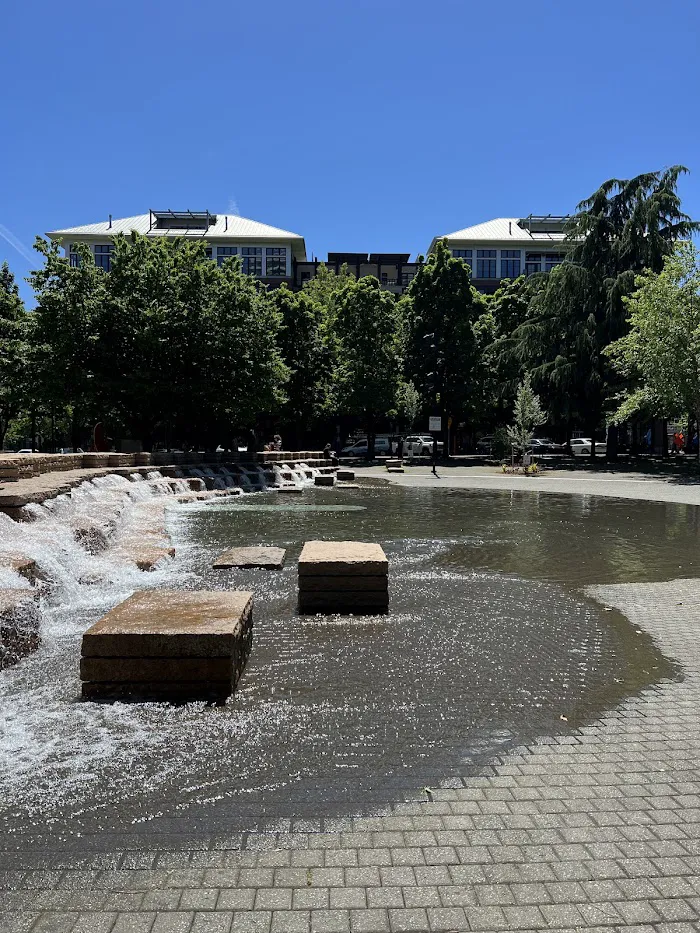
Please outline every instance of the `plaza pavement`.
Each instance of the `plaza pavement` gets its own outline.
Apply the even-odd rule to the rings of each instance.
[[[680,666],[681,676],[648,689],[571,734],[539,740],[494,759],[477,775],[470,773],[428,793],[423,789],[382,813],[329,820],[287,820],[264,832],[226,838],[225,834],[170,850],[134,849],[92,854],[75,849],[44,854],[4,851],[0,865],[0,931],[93,933],[406,933],[410,931],[574,930],[686,933],[700,929],[700,579],[591,588],[595,598],[624,612],[634,626],[649,632],[665,655]],[[417,466],[411,474],[395,475],[390,481],[484,488],[522,488],[700,504],[700,486],[647,478],[578,476],[502,477],[451,469],[449,481],[430,478]]]

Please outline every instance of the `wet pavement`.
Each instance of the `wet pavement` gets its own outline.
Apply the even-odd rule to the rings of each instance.
[[[99,716],[72,700],[71,637],[23,663],[25,685],[43,686],[36,698],[64,713],[66,728],[49,714],[55,747],[24,754],[24,770],[2,779],[6,803],[0,868],[8,870],[0,902],[8,929],[48,930],[430,930],[582,928],[650,922],[658,929],[695,929],[700,885],[696,816],[700,775],[693,757],[699,730],[694,712],[700,689],[695,643],[698,583],[644,583],[694,575],[698,541],[697,511],[691,506],[546,496],[378,487],[351,491],[306,490],[303,503],[258,496],[183,513],[176,522],[181,566],[191,575],[169,585],[247,587],[256,592],[255,646],[238,694],[223,711],[197,705],[106,708]],[[381,540],[390,561],[391,611],[387,618],[300,617],[295,614],[295,560],[304,539],[318,537]],[[276,544],[289,549],[284,571],[210,571],[211,556],[236,544]],[[26,719],[29,739],[46,739],[34,720]]]

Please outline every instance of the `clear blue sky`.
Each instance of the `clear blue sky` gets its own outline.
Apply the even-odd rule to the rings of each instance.
[[[680,186],[687,212],[700,219],[700,81],[697,70],[700,17],[699,0],[588,0],[584,3],[542,0],[538,3],[392,0],[316,0],[204,3],[167,0],[37,2],[4,5],[0,62],[3,137],[0,149],[0,253],[21,279],[31,265],[3,236],[11,235],[30,248],[35,235],[51,229],[166,208],[236,212],[305,235],[308,252],[323,256],[329,250],[425,251],[432,237],[498,216],[567,212],[609,176],[623,177],[680,162],[692,169]]]

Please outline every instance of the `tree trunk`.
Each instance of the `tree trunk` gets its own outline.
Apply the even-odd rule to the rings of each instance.
[[[686,435],[685,440],[684,450],[686,454],[692,453],[692,440],[694,429],[694,419],[692,414],[690,414],[688,419]]]
[[[618,456],[618,429],[617,425],[611,424],[607,427],[606,448],[606,458],[608,462],[617,462]]]
[[[665,418],[662,422],[662,436],[661,440],[662,448],[662,459],[669,459],[668,432],[668,422]]]

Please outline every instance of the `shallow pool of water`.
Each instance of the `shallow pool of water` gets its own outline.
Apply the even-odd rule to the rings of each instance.
[[[370,810],[481,763],[499,750],[576,727],[633,693],[677,673],[649,639],[620,616],[582,595],[587,584],[695,576],[700,531],[697,510],[686,506],[538,494],[415,489],[374,484],[356,490],[306,489],[303,503],[283,503],[274,492],[178,510],[171,529],[179,556],[158,582],[169,587],[251,589],[255,595],[253,651],[238,692],[225,707],[80,703],[78,661],[81,633],[105,607],[54,607],[40,652],[0,675],[0,699],[4,720],[1,781],[6,846],[24,846],[30,832],[38,846],[46,833],[135,832],[205,834],[253,828],[262,822],[294,816],[333,816]],[[382,542],[390,561],[390,613],[379,617],[298,616],[296,612],[296,560],[304,541],[312,538],[374,540]],[[212,558],[227,546],[273,544],[289,548],[283,571],[212,571]]]

